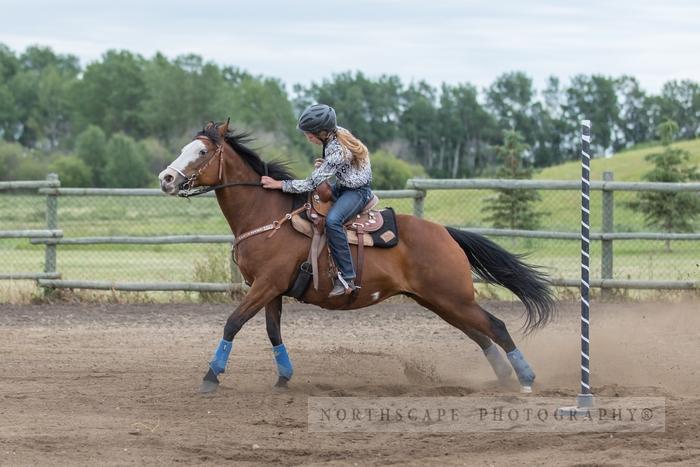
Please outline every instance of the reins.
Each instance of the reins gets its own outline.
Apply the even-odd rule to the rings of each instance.
[[[188,189],[180,190],[177,195],[179,197],[188,198],[204,194],[218,189],[223,188],[234,186],[250,186],[259,187],[263,185],[259,182],[231,182],[212,186],[203,187],[199,187],[194,189]]]
[[[189,177],[186,177],[186,181],[182,185],[184,188],[178,191],[177,197],[188,198],[201,195],[218,189],[235,186],[245,186],[262,187],[262,182],[242,181],[238,181],[190,189],[189,187],[198,177],[218,156],[219,162],[219,169],[218,180],[220,181],[223,176],[223,144],[219,144],[215,153],[200,169]],[[304,205],[286,214],[280,219],[237,236],[232,246],[235,260],[235,250],[239,243],[246,239],[259,234],[272,230],[272,232],[265,238],[270,238],[280,229],[283,224],[292,219],[294,215],[298,214],[311,207],[309,203],[305,203]],[[268,162],[262,161],[264,168],[264,175],[268,177]],[[185,176],[181,171],[174,167],[167,166],[184,176]]]

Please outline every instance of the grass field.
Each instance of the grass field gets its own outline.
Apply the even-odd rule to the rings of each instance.
[[[67,237],[98,236],[137,236],[195,234],[230,234],[228,227],[214,199],[183,199],[164,197],[60,197],[59,202],[59,226]],[[209,263],[228,262],[228,245],[118,245],[58,246],[58,269],[65,279],[132,281],[197,281]],[[675,280],[700,278],[700,241],[673,242],[671,253],[664,252],[662,241],[615,241],[614,277],[620,279],[638,279]],[[469,227],[488,227],[482,208],[486,199],[496,194],[490,190],[435,190],[428,193],[425,203],[425,218],[441,224]],[[530,262],[544,266],[553,277],[576,278],[579,266],[579,242],[568,240],[510,239],[496,238],[498,242],[511,251],[529,254]],[[540,228],[544,230],[578,232],[580,219],[580,194],[575,191],[542,191],[537,210],[543,214]],[[0,229],[45,229],[45,197],[3,193],[0,197]],[[2,239],[0,243],[0,273],[43,271],[44,250],[42,245],[31,245],[24,239]],[[624,152],[608,159],[593,159],[592,179],[601,179],[603,170],[613,170],[617,181],[639,180],[648,167],[643,157],[659,148],[646,148]],[[636,193],[619,192],[615,196],[615,232],[655,231],[645,225],[642,215],[626,206]],[[577,180],[580,176],[580,164],[573,162],[544,170],[536,175],[538,179]],[[601,192],[592,192],[591,203],[593,232],[601,229]],[[394,207],[399,213],[413,213],[413,200],[387,200],[382,204]],[[600,243],[594,242],[592,248],[592,277],[600,277]],[[700,139],[677,144],[691,152],[695,161],[700,163]],[[225,270],[218,263],[216,270]]]

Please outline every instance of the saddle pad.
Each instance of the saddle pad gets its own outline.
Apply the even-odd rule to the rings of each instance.
[[[374,232],[363,234],[364,245],[370,247],[390,248],[398,244],[398,229],[394,210],[391,208],[386,208],[378,212],[382,215],[384,221],[381,229]],[[292,217],[291,222],[294,229],[310,238],[313,236],[313,228],[312,223],[301,215],[297,214]],[[357,245],[358,241],[356,231],[346,229],[349,244]]]

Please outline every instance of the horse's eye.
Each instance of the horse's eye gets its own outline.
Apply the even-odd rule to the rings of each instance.
[[[201,149],[199,153],[200,155],[204,155],[208,152],[204,149],[203,149],[202,150]]]

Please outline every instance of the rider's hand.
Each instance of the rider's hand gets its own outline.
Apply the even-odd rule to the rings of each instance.
[[[270,189],[282,189],[282,181],[279,181],[267,176],[263,176],[261,179],[261,183],[263,187],[263,188]]]
[[[319,165],[322,165],[324,161],[324,159],[316,159],[314,163],[314,168],[317,168],[321,166]]]

